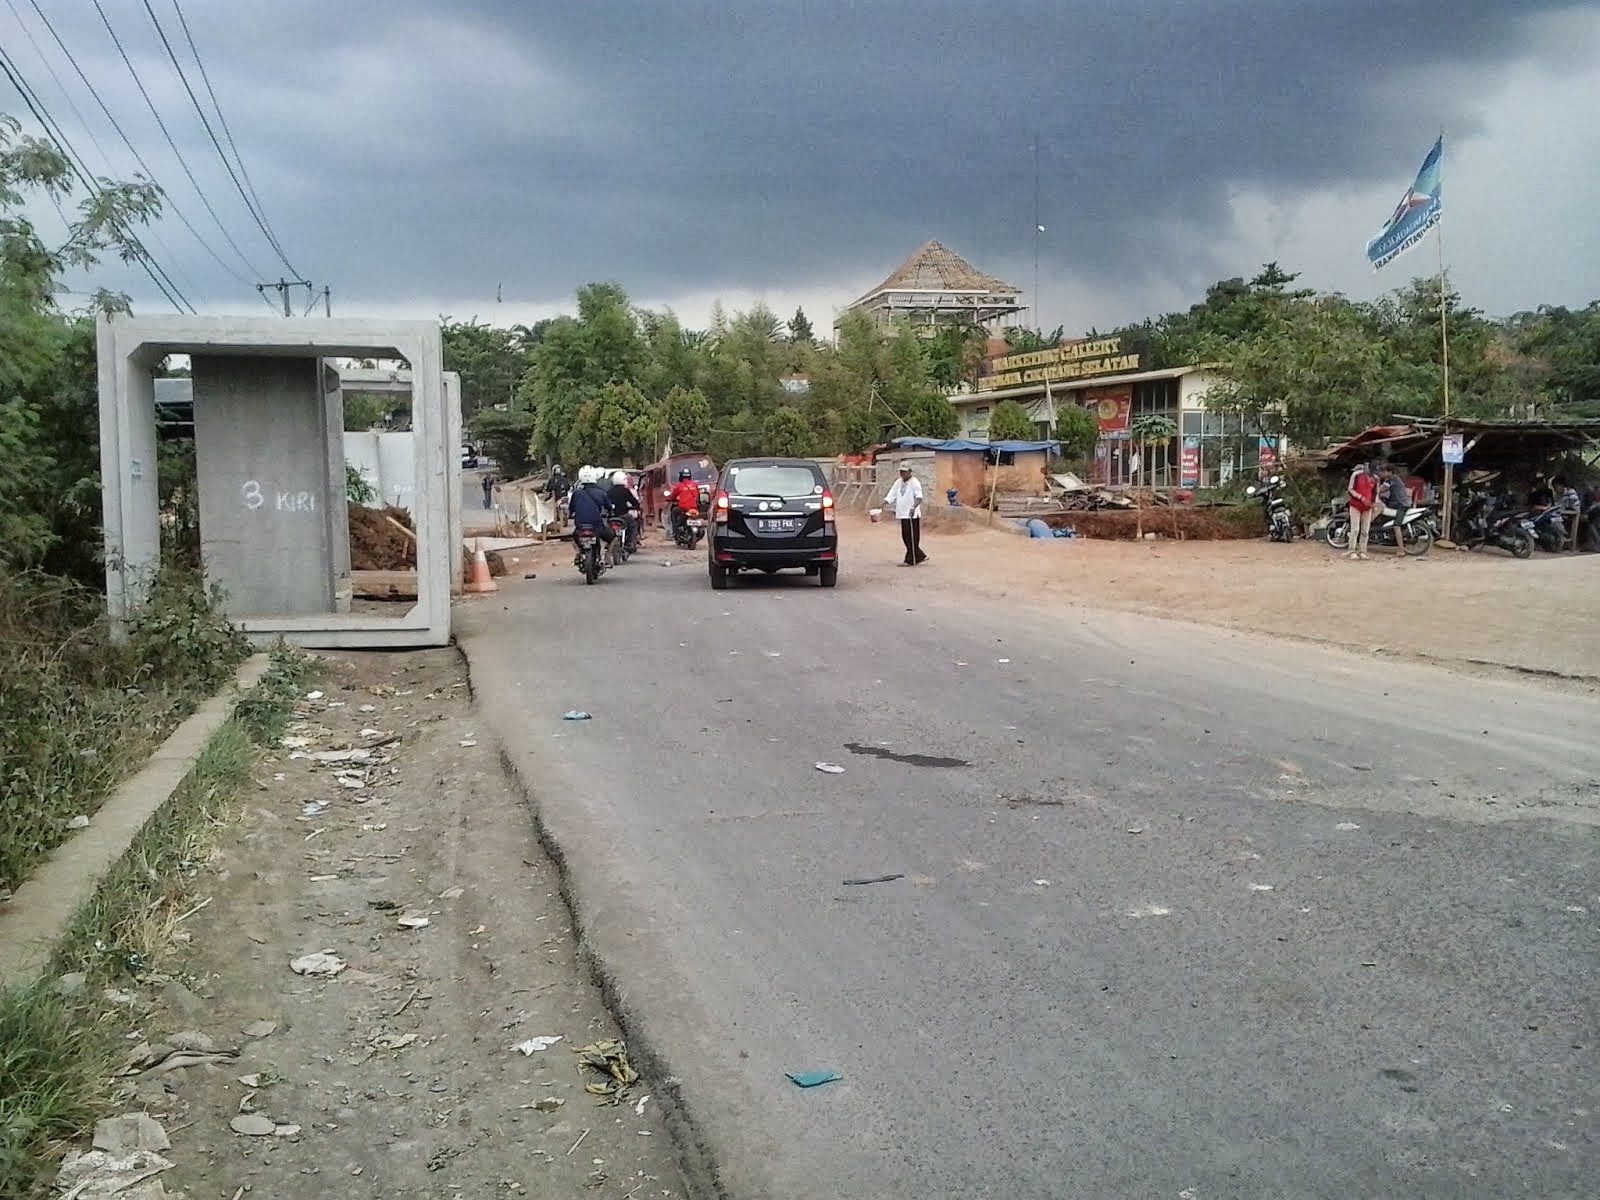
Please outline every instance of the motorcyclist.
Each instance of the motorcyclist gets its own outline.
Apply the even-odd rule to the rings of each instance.
[[[641,506],[638,498],[629,485],[627,472],[619,470],[611,475],[609,488],[607,494],[614,514],[624,521],[626,532],[626,544],[630,550],[637,545],[639,539]]]
[[[591,527],[603,543],[609,543],[613,536],[608,519],[613,511],[607,491],[600,483],[600,472],[595,467],[584,465],[578,473],[578,483],[571,495],[569,502],[569,510],[575,527]]]
[[[699,486],[694,480],[690,469],[684,468],[679,471],[678,482],[672,490],[672,518],[675,537],[681,532],[688,517],[698,512],[699,504]]]

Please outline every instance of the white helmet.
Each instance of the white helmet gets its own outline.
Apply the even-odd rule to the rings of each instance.
[[[628,482],[628,478],[627,473],[621,470],[617,470],[611,476],[610,481],[612,485],[619,486],[626,486]]]
[[[578,477],[579,485],[588,485],[597,482],[597,471],[593,466],[585,465],[579,468]]]

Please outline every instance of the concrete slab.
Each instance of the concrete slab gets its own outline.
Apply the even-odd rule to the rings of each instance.
[[[449,642],[451,581],[458,576],[460,393],[444,382],[437,322],[121,315],[101,318],[98,330],[101,442],[109,614],[118,627],[142,601],[160,560],[153,373],[168,354],[188,354],[195,368],[197,411],[210,406],[215,421],[197,415],[197,453],[202,484],[202,540],[208,574],[229,588],[229,615],[259,644],[282,639],[304,647],[363,648],[445,645]],[[348,612],[349,564],[343,481],[341,380],[324,360],[350,357],[405,360],[412,403],[415,497],[412,514],[418,537],[418,603],[395,615]],[[323,422],[319,433],[314,415],[319,404]]]

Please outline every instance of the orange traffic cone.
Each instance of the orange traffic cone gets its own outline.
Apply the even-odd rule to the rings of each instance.
[[[480,548],[476,550],[472,565],[472,576],[463,589],[468,593],[479,594],[498,592],[498,586],[492,578],[484,550]]]

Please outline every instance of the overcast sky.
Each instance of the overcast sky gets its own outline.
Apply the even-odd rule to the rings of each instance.
[[[714,299],[736,309],[762,298],[785,317],[802,303],[819,327],[931,236],[1032,294],[1035,256],[1035,138],[1039,149],[1039,318],[1078,332],[1193,303],[1209,282],[1277,260],[1311,286],[1366,297],[1437,269],[1431,241],[1374,277],[1361,253],[1444,127],[1445,247],[1452,280],[1470,303],[1498,315],[1544,303],[1581,305],[1600,296],[1600,1],[1486,0],[1016,0],[1000,6],[950,0],[527,2],[520,0],[179,0],[266,217],[290,263],[319,286],[331,284],[335,314],[529,320],[562,310],[583,282],[615,278],[641,303],[673,306],[690,325],[703,324]],[[248,214],[139,0],[100,0],[180,151],[249,267],[229,245],[165,140],[90,0],[39,0],[39,5],[176,205],[237,279],[170,213],[149,245],[201,312],[267,311],[250,284],[289,272]],[[139,169],[27,0],[6,0],[0,43],[95,172],[125,178]],[[203,103],[208,100],[171,0],[150,0]],[[166,309],[145,278],[112,266],[93,279],[129,290],[141,312]],[[14,90],[0,109],[24,114]]]

